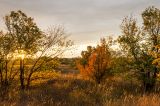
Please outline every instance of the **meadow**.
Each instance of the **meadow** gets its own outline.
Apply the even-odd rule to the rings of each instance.
[[[120,26],[121,33],[115,37],[113,36],[107,36],[100,38],[100,41],[95,46],[89,45],[81,51],[77,57],[74,55],[74,43],[71,38],[70,40],[67,32],[63,26],[53,26],[44,31],[37,26],[33,18],[28,16],[20,10],[16,11],[12,11],[4,17],[4,22],[7,29],[0,31],[0,105],[5,106],[160,106],[160,31],[160,9],[153,6],[150,6],[141,13],[142,22],[140,26],[138,20],[132,16],[124,17]],[[64,53],[72,50],[73,52],[70,58],[65,58]]]
[[[144,91],[137,81],[133,80],[126,80],[123,75],[118,75],[106,80],[106,81],[101,84],[96,84],[92,81],[88,80],[84,80],[80,74],[78,73],[74,73],[71,68],[68,72],[69,73],[63,72],[45,72],[37,73],[38,76],[43,76],[43,79],[39,79],[35,80],[32,82],[32,86],[27,90],[21,91],[18,85],[14,86],[14,85],[8,89],[4,90],[3,94],[4,93],[6,92],[6,94],[2,96],[2,92],[1,91],[0,104],[2,106],[159,106],[160,104],[160,94],[158,93],[160,90],[160,85],[157,84],[156,89],[155,87],[154,92],[146,93]]]

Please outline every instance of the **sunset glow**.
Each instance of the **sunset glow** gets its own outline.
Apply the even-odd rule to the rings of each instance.
[[[30,16],[34,18],[38,25],[40,27],[45,30],[46,29],[50,26],[55,25],[63,25],[68,33],[70,34],[70,38],[74,41],[77,46],[76,50],[71,51],[76,53],[76,57],[80,55],[79,50],[80,52],[83,48],[85,51],[86,47],[86,46],[83,45],[88,45],[88,42],[91,41],[95,42],[94,46],[95,45],[101,37],[105,37],[109,35],[117,36],[120,35],[119,25],[121,24],[121,20],[126,16],[131,15],[131,14],[137,18],[139,23],[142,23],[140,19],[141,11],[145,9],[147,7],[151,5],[153,5],[159,7],[160,3],[159,0],[119,0],[121,1],[113,0],[59,0],[61,1],[53,0],[37,0],[25,0],[27,1],[21,0],[1,0],[0,3],[0,17],[1,15],[0,22],[0,27],[5,28],[3,20],[3,16],[12,10],[21,10],[28,14]],[[68,51],[69,54],[63,54],[67,56],[69,55],[71,56],[71,55]]]

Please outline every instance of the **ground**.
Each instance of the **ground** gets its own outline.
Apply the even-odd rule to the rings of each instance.
[[[64,68],[65,72],[60,73],[56,74],[54,73],[55,77],[50,77],[49,79],[42,81],[36,81],[32,82],[32,86],[28,90],[22,91],[17,87],[10,89],[8,89],[9,93],[2,97],[1,95],[0,100],[1,100],[0,105],[5,106],[159,106],[160,104],[160,98],[159,91],[148,94],[144,93],[141,88],[137,83],[128,81],[124,81],[121,77],[117,76],[116,76],[111,79],[105,81],[104,83],[100,84],[96,84],[93,82],[88,80],[84,80],[78,73],[72,70],[66,66],[61,66]],[[67,69],[70,69],[69,73],[66,72]]]

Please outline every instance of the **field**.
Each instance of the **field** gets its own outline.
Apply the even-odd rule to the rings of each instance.
[[[25,2],[22,0],[0,0],[0,55],[0,106],[160,106],[160,8],[160,0],[118,0],[95,0],[62,0],[58,1],[54,0],[50,0],[46,1],[42,0],[26,0]]]
[[[42,76],[47,78],[45,78],[36,80],[32,82],[32,85],[29,90],[21,91],[17,86],[13,86],[9,89],[4,90],[9,93],[4,94],[0,98],[1,102],[0,103],[1,106],[159,106],[160,104],[160,94],[158,94],[159,90],[160,89],[156,88],[155,92],[148,93],[144,93],[140,86],[139,85],[136,81],[125,80],[120,76],[114,76],[114,77],[107,80],[102,84],[95,84],[94,82],[87,80],[82,79],[82,77],[76,71],[76,73],[70,69],[68,73],[66,72],[60,72],[62,73],[55,72],[51,72],[47,76],[45,72],[43,72],[38,75],[44,75]],[[63,66],[64,70],[69,69],[67,68]]]

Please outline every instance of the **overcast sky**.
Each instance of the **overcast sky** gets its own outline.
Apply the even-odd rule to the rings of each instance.
[[[15,10],[21,10],[27,14],[27,15],[32,17],[36,20],[35,21],[40,28],[44,30],[48,27],[54,25],[63,25],[67,31],[71,36],[70,38],[75,41],[75,45],[78,45],[74,51],[76,52],[76,57],[79,53],[80,55],[80,50],[84,49],[86,45],[97,43],[101,37],[104,37],[109,35],[116,36],[120,35],[120,31],[119,27],[124,17],[132,14],[132,15],[138,19],[139,23],[141,22],[141,12],[146,8],[149,6],[154,6],[158,8],[160,8],[160,0],[0,0],[0,29],[1,29],[5,28],[3,20],[4,15],[9,14],[10,11]],[[68,55],[72,55],[69,52]]]

